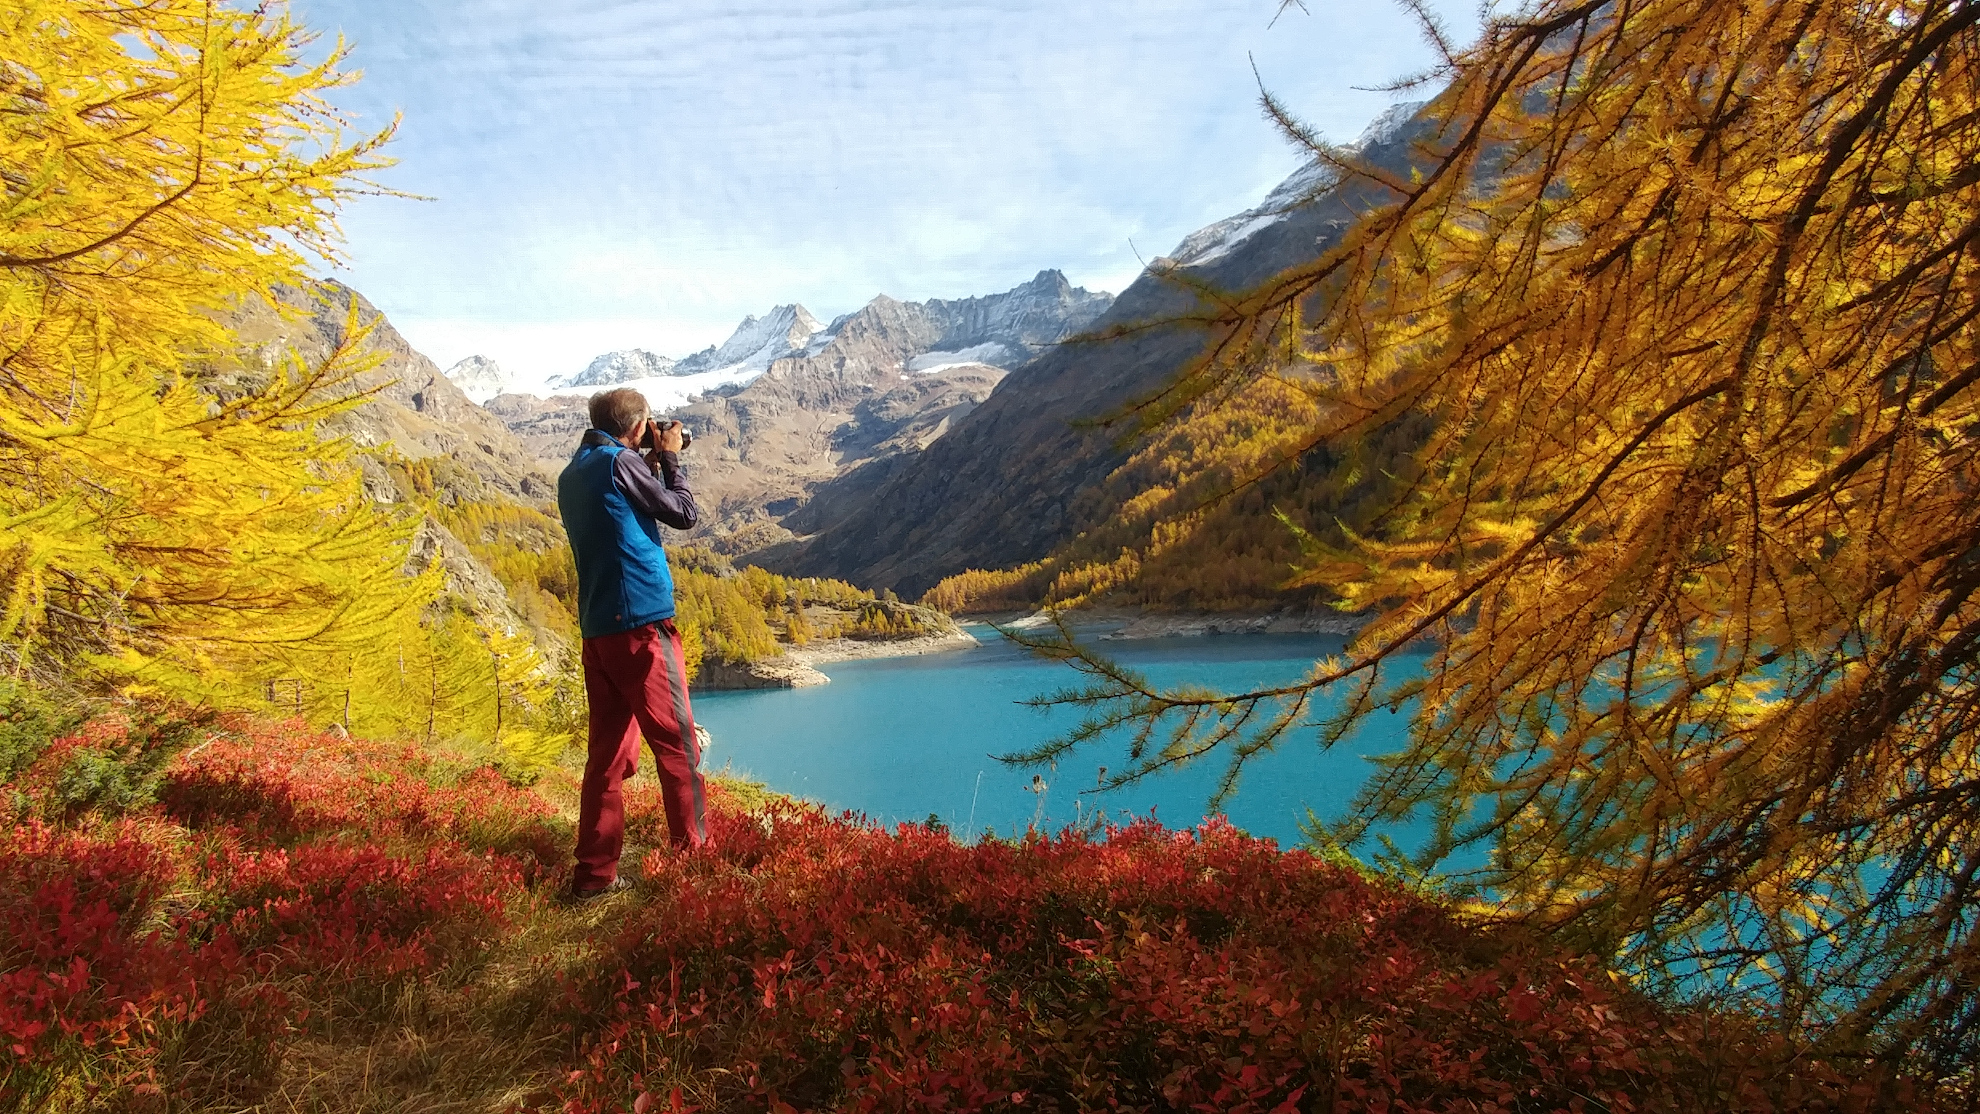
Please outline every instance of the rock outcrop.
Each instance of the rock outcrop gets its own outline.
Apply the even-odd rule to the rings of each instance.
[[[827,684],[830,679],[811,666],[786,657],[778,657],[743,663],[730,663],[707,657],[701,662],[693,684],[695,689],[718,690],[748,690],[796,688]]]
[[[582,434],[590,425],[584,397],[554,396],[546,400],[529,394],[512,394],[497,395],[484,404],[484,408],[502,422],[541,470],[553,474],[561,469],[575,449]]]

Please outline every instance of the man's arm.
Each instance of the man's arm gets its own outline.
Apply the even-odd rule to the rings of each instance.
[[[614,475],[620,489],[635,509],[672,528],[686,530],[696,525],[698,515],[693,495],[688,486],[676,453],[664,450],[658,453],[658,473],[634,451],[620,452],[614,460]]]

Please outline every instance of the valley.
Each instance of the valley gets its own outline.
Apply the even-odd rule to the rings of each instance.
[[[1340,145],[1270,86],[1286,72],[1338,84],[1339,34],[1261,63],[1194,9],[1117,9],[1124,54],[1064,33],[1084,12],[847,10],[797,36],[740,8],[703,22],[671,5],[464,7],[353,3],[318,37],[287,3],[39,0],[0,19],[0,1111],[1140,1110],[1930,1111],[1972,1108],[1980,1043],[1980,286],[1980,5],[1954,3],[1488,4],[1468,47],[1418,3],[1427,91]],[[632,457],[608,449],[565,467],[593,391],[624,385],[698,435],[654,491]],[[1303,161],[1245,158],[1201,105],[1223,67]],[[406,33],[374,59],[402,77],[382,100],[359,92],[343,21]],[[1177,246],[1145,264],[1118,241],[1146,226]],[[378,223],[431,179],[454,193]],[[573,537],[588,564],[581,640]],[[902,84],[928,43],[950,55]]]
[[[1296,535],[1274,519],[1274,508],[1291,510],[1294,526],[1326,532],[1337,516],[1360,522],[1380,505],[1387,485],[1349,482],[1343,458],[1318,456],[1305,474],[1272,478],[1232,500],[1208,481],[1242,479],[1223,470],[1178,477],[1173,435],[1150,443],[1115,417],[1183,372],[1213,338],[1217,290],[1238,289],[1317,255],[1373,196],[1366,180],[1344,185],[1317,161],[1291,176],[1254,208],[1207,226],[1152,263],[1120,297],[1074,288],[1055,270],[1002,293],[955,300],[902,301],[884,295],[826,325],[794,303],[745,319],[726,342],[677,359],[636,349],[600,355],[581,371],[553,381],[546,396],[504,391],[488,360],[472,357],[446,373],[476,393],[542,473],[554,474],[585,427],[584,398],[618,384],[641,388],[697,433],[690,460],[705,519],[689,540],[736,559],[794,575],[831,577],[918,598],[967,570],[1037,570],[1003,577],[994,599],[946,590],[943,605],[966,610],[1005,610],[1053,603],[1254,614],[1307,613],[1328,603],[1326,594],[1288,585],[1284,570],[1299,551]],[[1407,170],[1419,106],[1408,103],[1373,123],[1352,149],[1375,166]],[[1192,430],[1197,457],[1236,456],[1257,423],[1225,415]],[[1410,433],[1403,428],[1378,454],[1405,453]]]
[[[811,684],[821,677],[793,656],[812,632],[867,627],[867,638],[952,638],[944,612],[1023,611],[1045,604],[1175,613],[1185,629],[1217,629],[1216,615],[1277,629],[1329,628],[1325,593],[1285,583],[1297,539],[1273,517],[1291,507],[1293,525],[1312,527],[1378,502],[1383,486],[1348,483],[1345,457],[1270,478],[1235,498],[1219,498],[1186,463],[1227,456],[1253,432],[1243,415],[1192,424],[1193,448],[1178,452],[1173,430],[1148,440],[1106,419],[1183,371],[1214,332],[1202,319],[1217,290],[1256,281],[1322,249],[1361,198],[1314,165],[1296,173],[1255,208],[1208,226],[1153,263],[1120,297],[1075,287],[1053,269],[1001,293],[911,302],[884,295],[827,323],[793,303],[744,319],[724,342],[678,357],[633,348],[601,354],[536,395],[517,391],[494,360],[472,356],[442,373],[360,293],[332,280],[277,288],[273,301],[244,300],[226,316],[238,350],[202,371],[204,388],[219,398],[260,388],[292,361],[310,367],[349,347],[367,366],[347,387],[354,401],[326,419],[321,432],[354,448],[368,499],[418,516],[406,569],[439,568],[447,597],[478,625],[526,637],[553,679],[574,665],[573,572],[554,509],[554,478],[587,424],[585,398],[610,386],[637,387],[697,433],[686,463],[703,521],[676,546],[692,660],[708,662],[704,686]],[[1373,125],[1355,149],[1378,164],[1405,165],[1413,111],[1408,105]],[[1406,452],[1406,433],[1382,453]]]

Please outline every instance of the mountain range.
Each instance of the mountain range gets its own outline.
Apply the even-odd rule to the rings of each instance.
[[[801,305],[784,305],[744,320],[726,342],[671,363],[662,373],[632,374],[650,368],[608,353],[569,381],[586,394],[612,384],[640,387],[660,406],[683,376],[716,377],[720,383],[668,413],[688,423],[695,436],[691,473],[705,513],[700,538],[721,550],[741,553],[792,540],[777,520],[805,503],[816,486],[902,454],[918,452],[964,418],[1014,368],[1086,328],[1112,304],[1112,295],[1073,287],[1061,272],[1048,270],[1003,293],[951,300],[903,301],[884,295],[822,327]],[[560,469],[587,423],[583,395],[503,395],[485,402],[548,473]]]
[[[1301,167],[1256,207],[1187,236],[1172,256],[1156,259],[1090,326],[1095,334],[1118,330],[1105,341],[1055,346],[1010,374],[984,402],[921,452],[897,458],[885,471],[851,472],[819,485],[778,524],[793,536],[749,558],[786,573],[837,577],[914,598],[945,577],[971,569],[1011,568],[1043,558],[1085,531],[1098,527],[1138,491],[1106,483],[1133,452],[1118,430],[1098,424],[1160,388],[1202,350],[1207,336],[1189,318],[1215,307],[1216,292],[1246,289],[1326,251],[1363,208],[1388,200],[1379,187],[1360,177],[1343,183],[1323,160]],[[1417,104],[1399,105],[1375,121],[1354,146],[1360,158],[1407,178],[1415,154],[1413,144],[1429,128]]]
[[[628,382],[661,399],[687,381],[713,384],[669,411],[697,435],[688,459],[704,518],[692,541],[782,572],[833,577],[913,597],[954,572],[1035,562],[1101,522],[1134,493],[1108,481],[1133,452],[1116,431],[1094,425],[1162,385],[1202,349],[1205,335],[1186,320],[1220,290],[1242,289],[1321,253],[1381,190],[1362,178],[1343,184],[1322,161],[1296,171],[1257,206],[1190,234],[1170,256],[1157,259],[1119,297],[1074,287],[1056,270],[996,295],[906,302],[884,295],[826,325],[795,303],[744,320],[724,343],[676,360],[636,349],[604,354],[566,381],[574,394],[497,394],[475,407],[460,387],[481,393],[501,377],[489,360],[464,361],[442,377],[421,357],[395,365],[406,379],[391,390],[409,413],[371,416],[352,436],[388,439],[415,452],[443,451],[428,424],[466,434],[444,451],[483,483],[540,503],[587,422],[583,396],[601,387]],[[1413,106],[1401,106],[1371,126],[1358,145],[1361,158],[1406,175],[1420,125]]]
[[[572,375],[553,379],[550,384],[552,388],[596,388],[640,378],[672,374],[678,362],[639,348],[611,352],[598,356],[583,370]]]

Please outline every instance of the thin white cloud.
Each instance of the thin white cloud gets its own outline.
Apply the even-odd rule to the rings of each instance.
[[[992,293],[1056,266],[1079,284],[1119,291],[1144,258],[1166,253],[1189,231],[1251,206],[1300,160],[1257,114],[1254,70],[1331,136],[1351,139],[1391,98],[1362,90],[1424,66],[1431,57],[1404,16],[1390,4],[1312,0],[1268,30],[1278,1],[996,0],[938,6],[912,0],[787,3],[470,0],[294,0],[309,25],[350,35],[365,77],[342,101],[372,123],[406,112],[389,183],[440,200],[361,199],[346,212],[351,281],[431,350],[570,369],[611,348],[636,344],[675,356],[722,339],[743,315],[795,300],[828,317],[882,292],[906,299]],[[1475,28],[1471,0],[1441,0],[1454,28]]]

